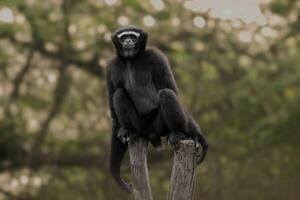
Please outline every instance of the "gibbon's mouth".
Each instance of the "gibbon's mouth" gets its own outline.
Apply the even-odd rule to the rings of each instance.
[[[135,45],[133,44],[125,44],[127,45],[123,45],[123,49],[126,50],[130,50],[134,49]]]

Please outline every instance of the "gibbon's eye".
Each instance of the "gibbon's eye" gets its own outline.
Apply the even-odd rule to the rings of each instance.
[[[125,34],[127,35],[122,35],[119,39],[120,42],[122,43],[126,41],[126,42],[130,42],[137,43],[137,42],[139,38],[139,37],[133,34]]]
[[[130,35],[131,39],[135,41],[137,41],[138,37],[135,35]]]
[[[120,41],[124,41],[127,37],[128,36],[124,35],[119,38]]]

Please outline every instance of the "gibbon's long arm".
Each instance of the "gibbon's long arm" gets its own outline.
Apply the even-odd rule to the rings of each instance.
[[[110,171],[113,177],[118,184],[123,188],[129,192],[133,191],[132,190],[132,185],[129,183],[127,183],[121,178],[120,173],[121,164],[128,147],[128,144],[120,141],[117,136],[118,132],[120,128],[121,127],[114,109],[113,102],[113,97],[115,90],[111,80],[111,76],[109,66],[107,66],[106,80],[108,97],[109,101],[109,107],[111,115],[112,121],[112,125],[111,146],[110,161],[109,165]]]

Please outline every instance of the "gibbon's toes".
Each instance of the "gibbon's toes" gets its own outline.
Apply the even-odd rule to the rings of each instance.
[[[201,153],[200,155],[197,155],[196,160],[196,164],[198,165],[202,163],[204,159],[204,157]]]
[[[126,143],[130,141],[130,140],[134,140],[140,137],[138,132],[134,130],[129,130],[122,127],[121,127],[118,132],[117,137],[124,143]]]
[[[129,137],[128,135],[128,141],[131,141],[136,139],[140,137],[138,132],[136,131],[131,131],[129,135],[128,133]]]
[[[125,190],[130,193],[133,192],[134,186],[133,188],[133,184],[129,183],[127,183],[125,187],[126,187]]]
[[[120,128],[117,135],[118,139],[122,141],[120,142],[126,143],[128,140],[129,139],[128,132],[126,129],[122,128]]]
[[[198,150],[198,153],[196,154],[198,154],[196,158],[196,163],[197,165],[201,164],[204,160],[207,154],[208,149],[208,145],[209,146],[207,142],[205,141],[206,142],[201,142],[203,143],[200,142],[202,148],[202,153],[201,150]]]
[[[158,147],[162,145],[161,142],[161,137],[155,133],[149,133],[148,136],[148,141],[150,141],[150,142],[154,147]]]
[[[176,151],[178,148],[178,143],[182,140],[186,139],[186,138],[185,134],[179,132],[177,133],[172,133],[169,135],[167,141],[168,139],[168,143],[169,145],[174,147]]]
[[[121,188],[130,193],[132,192],[134,187],[133,187],[132,183],[129,183],[125,181],[119,177],[118,178],[117,176],[116,181],[119,185]]]

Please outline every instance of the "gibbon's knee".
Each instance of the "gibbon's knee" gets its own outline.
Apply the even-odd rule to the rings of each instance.
[[[165,122],[170,130],[174,132],[181,132],[186,133],[187,131],[187,122],[185,112],[181,105],[175,92],[170,89],[164,89],[159,91],[159,95],[160,109],[161,112]]]
[[[163,108],[168,108],[172,109],[174,106],[180,108],[183,112],[182,106],[181,106],[177,96],[174,91],[173,91],[170,89],[163,89],[158,92],[160,105]]]
[[[170,89],[166,88],[161,90],[158,92],[158,94],[160,99],[163,98],[167,97],[171,97],[172,99],[172,97],[177,98],[177,97],[174,91]]]

